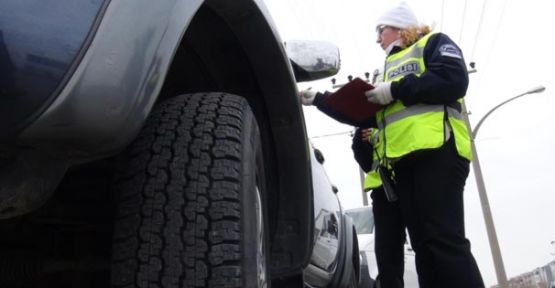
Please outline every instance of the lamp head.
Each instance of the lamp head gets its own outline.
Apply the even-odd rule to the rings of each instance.
[[[540,93],[545,91],[547,89],[543,86],[540,86],[536,87],[528,91],[527,94]]]

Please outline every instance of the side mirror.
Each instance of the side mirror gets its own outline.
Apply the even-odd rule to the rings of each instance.
[[[339,191],[339,190],[336,185],[333,185],[332,183],[332,190],[336,195]]]
[[[320,164],[323,164],[325,160],[325,159],[322,152],[318,149],[314,148],[314,153],[315,157]]]
[[[285,42],[285,49],[293,67],[293,71],[297,82],[312,81],[336,75],[339,71],[340,67],[340,59],[338,47],[331,43],[322,41],[312,41],[295,40]]]

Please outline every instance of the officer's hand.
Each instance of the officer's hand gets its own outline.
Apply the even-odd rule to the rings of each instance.
[[[360,129],[361,131],[361,137],[362,139],[370,142],[370,138],[372,135],[372,128],[368,128],[370,129]]]
[[[392,102],[394,100],[393,99],[390,88],[391,84],[390,82],[384,82],[377,84],[375,88],[371,90],[366,91],[365,94],[369,102],[372,102],[377,104],[386,105]]]
[[[316,91],[311,90],[311,88],[307,88],[309,89],[302,90],[299,92],[299,96],[303,105],[312,105],[314,101],[315,97],[317,93]]]

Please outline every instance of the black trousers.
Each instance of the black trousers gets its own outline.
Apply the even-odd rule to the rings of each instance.
[[[464,288],[485,287],[482,278],[470,248],[470,243],[465,236],[464,223],[463,194],[465,182],[469,172],[469,161],[459,156],[456,150],[452,136],[449,141],[440,148],[416,152],[408,155],[393,165],[396,183],[395,190],[399,197],[399,202],[402,218],[407,227],[415,256],[420,288]]]
[[[382,188],[380,187],[372,191],[371,195],[375,226],[374,239],[375,243],[375,255],[379,273],[377,281],[381,284],[377,287],[392,288],[400,288],[404,287],[403,275],[404,273],[404,244],[406,240],[405,229],[405,225],[402,218],[399,201],[393,202],[388,201]]]

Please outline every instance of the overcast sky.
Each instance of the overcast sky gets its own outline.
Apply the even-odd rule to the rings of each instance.
[[[550,50],[554,43],[552,36],[555,19],[549,1],[535,0],[493,0],[489,1],[447,0],[407,0],[421,21],[448,35],[461,46],[467,63],[475,62],[478,72],[470,75],[470,86],[465,99],[470,112],[470,120],[473,127],[491,108],[505,100],[540,85],[547,87],[545,93],[528,95],[506,105],[494,112],[480,128],[476,143],[503,258],[508,278],[530,271],[555,259],[555,247],[549,243],[555,239],[555,166],[554,97],[555,81],[555,59]],[[383,67],[384,53],[376,43],[375,22],[383,10],[399,1],[343,0],[265,0],[283,40],[301,39],[330,41],[340,48],[343,66],[337,76],[338,82],[345,82],[347,75],[364,78],[364,73]],[[362,206],[358,169],[350,151],[351,137],[347,134],[324,137],[318,136],[351,131],[351,127],[339,124],[312,107],[306,107],[305,112],[308,134],[315,146],[322,150],[326,158],[325,166],[331,179],[339,188],[339,195],[345,209]],[[487,286],[497,283],[473,172],[471,171],[465,189],[465,212],[467,235]],[[331,90],[330,78],[311,83],[301,83],[300,88],[311,87],[318,90]]]

